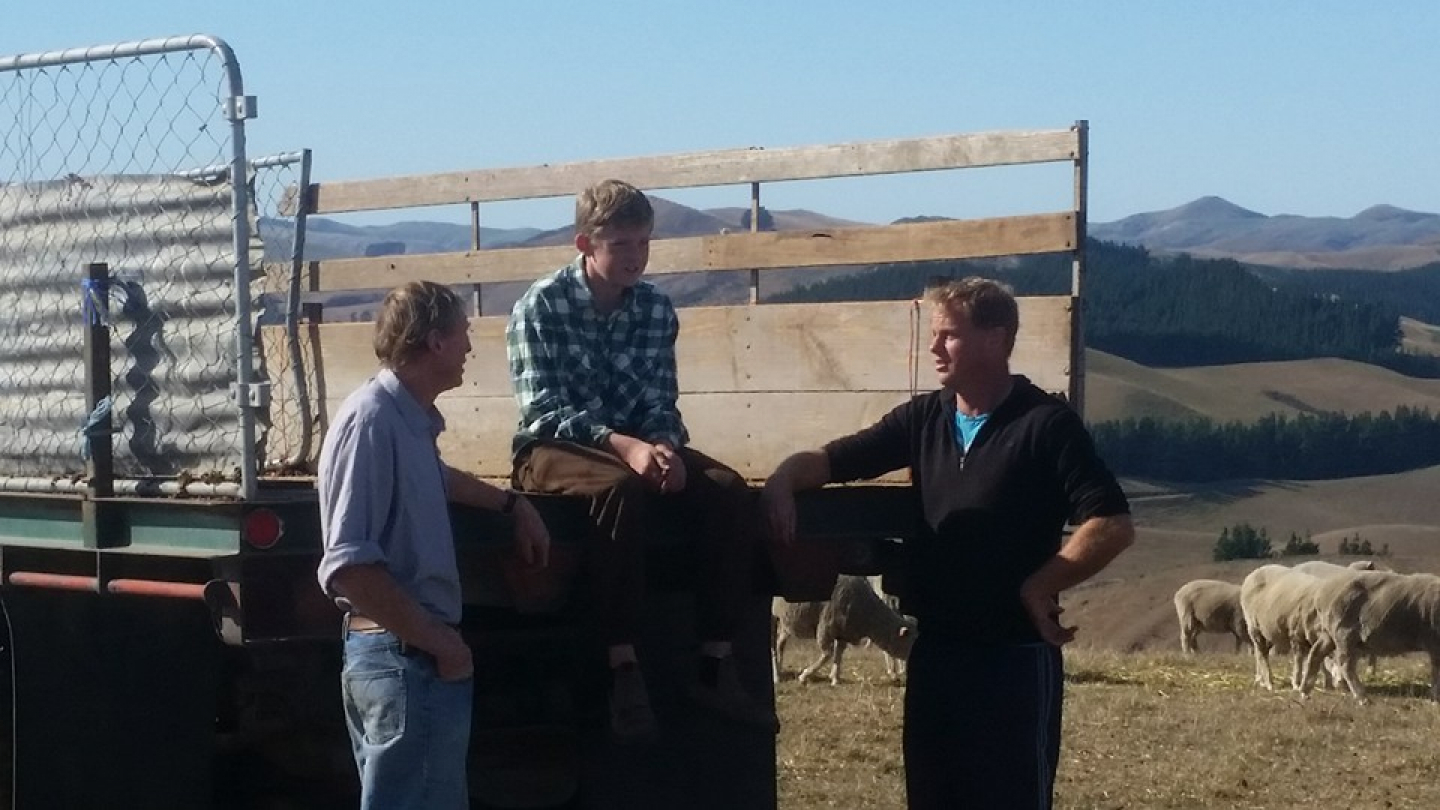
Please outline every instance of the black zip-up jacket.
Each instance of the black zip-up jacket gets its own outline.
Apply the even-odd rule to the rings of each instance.
[[[1092,517],[1126,514],[1130,510],[1124,492],[1099,457],[1080,417],[1065,403],[1016,374],[1012,391],[979,430],[968,452],[963,453],[955,435],[955,395],[942,390],[916,396],[864,430],[825,445],[833,483],[871,478],[909,466],[919,525],[903,547],[905,570],[905,610],[917,617],[922,634],[939,641],[991,644],[1021,644],[1042,640],[1018,599],[1023,581],[1059,550],[1066,520],[1078,524]]]

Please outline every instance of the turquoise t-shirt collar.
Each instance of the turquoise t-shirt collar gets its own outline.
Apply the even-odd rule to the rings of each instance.
[[[983,426],[990,417],[990,413],[980,414],[972,416],[966,415],[957,410],[955,416],[956,438],[963,452],[968,452],[976,437]]]

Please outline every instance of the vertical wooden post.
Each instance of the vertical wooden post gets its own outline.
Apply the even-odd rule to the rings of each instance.
[[[480,211],[479,202],[470,202],[472,237],[472,250],[477,251],[481,250]],[[472,286],[471,293],[471,303],[473,307],[474,316],[479,318],[482,314],[482,291],[481,284],[477,283]]]
[[[760,191],[760,182],[751,182],[750,232],[755,233],[759,231]],[[750,304],[758,304],[760,296],[759,290],[760,278],[759,270],[753,267],[750,271]]]
[[[1083,416],[1085,395],[1085,368],[1084,293],[1086,266],[1088,187],[1088,120],[1078,120],[1071,129],[1076,134],[1076,148],[1074,160],[1075,241],[1072,265],[1072,323],[1071,338],[1070,405]]]

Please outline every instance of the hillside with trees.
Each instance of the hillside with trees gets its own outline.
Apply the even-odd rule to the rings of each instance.
[[[1251,424],[1238,422],[1216,423],[1208,419],[1164,420],[1147,417],[1102,422],[1091,426],[1095,441],[1109,464],[1123,475],[1179,482],[1206,482],[1242,478],[1310,480],[1347,478],[1385,474],[1440,465],[1440,421],[1429,411],[1400,407],[1393,412],[1348,414],[1330,413],[1296,415],[1270,414]]]
[[[1401,315],[1432,324],[1440,323],[1440,261],[1418,267],[1388,272],[1360,269],[1337,269],[1317,268],[1301,269],[1265,266],[1247,266],[1251,272],[1271,284],[1287,286],[1292,289],[1351,301],[1373,301],[1393,308]]]

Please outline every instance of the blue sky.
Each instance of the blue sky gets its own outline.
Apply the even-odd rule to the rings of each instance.
[[[0,56],[202,31],[230,42],[261,112],[248,131],[252,155],[312,147],[320,181],[751,146],[778,147],[994,130],[1063,128],[1085,118],[1091,125],[1090,218],[1102,222],[1215,194],[1265,214],[1350,216],[1377,202],[1436,213],[1440,203],[1440,3],[1424,0],[1384,2],[990,2],[756,1],[453,2],[136,0],[126,3],[10,1],[0,27]],[[979,216],[1063,208],[1069,203],[1068,169],[1014,169],[766,186],[763,201],[774,209],[801,207],[872,223],[917,214]],[[484,208],[486,225],[563,225],[569,204],[558,202]],[[749,187],[661,194],[689,205],[745,205]],[[465,220],[464,207],[416,210],[388,218]]]

